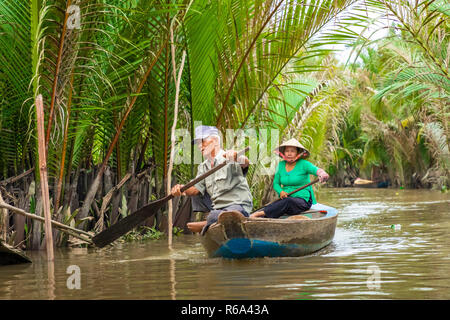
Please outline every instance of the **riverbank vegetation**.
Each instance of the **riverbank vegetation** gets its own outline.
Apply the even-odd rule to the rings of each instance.
[[[36,124],[34,100],[40,93],[44,98],[49,185],[53,219],[85,230],[100,231],[152,201],[164,196],[168,177],[176,88],[174,74],[181,62],[183,50],[187,53],[180,85],[177,127],[191,137],[196,123],[215,125],[225,134],[226,129],[242,129],[244,133],[262,135],[270,129],[278,130],[280,140],[295,136],[311,151],[311,161],[326,169],[331,175],[330,186],[350,186],[357,177],[389,182],[392,187],[446,189],[449,185],[449,118],[450,6],[446,0],[406,1],[313,0],[306,4],[291,0],[158,1],[154,0],[2,0],[0,5],[0,190],[5,201],[28,212],[43,215],[39,179]],[[42,247],[42,225],[0,208],[2,238],[32,250]],[[247,178],[255,198],[256,208],[272,197],[271,176],[258,174],[267,161],[251,165]],[[187,155],[189,162],[174,165],[171,183],[184,183],[194,177],[196,150],[180,141],[174,147],[177,154]],[[143,226],[167,233],[167,212],[163,210]],[[175,226],[183,228],[182,214],[189,210],[189,199],[175,199]],[[67,245],[67,239],[59,235],[58,245]],[[335,52],[338,46],[345,46],[345,51]],[[344,54],[351,53],[348,59],[342,59]]]

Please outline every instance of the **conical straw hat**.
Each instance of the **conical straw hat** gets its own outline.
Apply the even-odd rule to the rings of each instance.
[[[300,149],[299,151],[303,151],[302,150],[306,151],[307,154],[304,158],[308,157],[310,154],[309,150],[306,148],[298,141],[294,138],[292,138],[284,142],[278,147],[274,150],[279,152],[284,153],[284,151],[285,147],[290,146],[296,147]]]

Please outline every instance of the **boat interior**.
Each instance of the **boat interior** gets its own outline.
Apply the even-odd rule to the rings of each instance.
[[[286,218],[293,219],[294,217],[298,218],[301,217],[305,217],[311,219],[315,219],[322,218],[326,216],[327,216],[327,212],[318,212],[316,211],[308,213],[307,211],[299,214],[293,215],[284,215],[279,218],[282,219],[288,219]]]

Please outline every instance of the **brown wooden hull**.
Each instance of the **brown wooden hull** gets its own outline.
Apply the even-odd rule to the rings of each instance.
[[[306,255],[319,250],[329,244],[333,239],[335,232],[337,220],[337,211],[330,214],[313,214],[312,219],[302,220],[257,218],[246,218],[237,212],[225,212],[220,215],[218,222],[209,228],[202,240],[204,246],[207,252],[209,257],[242,258],[288,256],[299,256]]]

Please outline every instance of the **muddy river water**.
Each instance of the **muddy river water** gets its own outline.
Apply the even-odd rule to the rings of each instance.
[[[29,264],[0,267],[0,299],[293,299],[450,299],[450,193],[426,190],[323,188],[318,194],[318,201],[337,208],[339,212],[336,234],[332,243],[320,251],[308,256],[296,258],[269,258],[242,260],[208,259],[197,234],[174,237],[174,245],[169,250],[166,239],[136,243],[120,243],[109,249],[56,248],[54,264],[47,264],[45,252],[27,252],[34,262]]]

